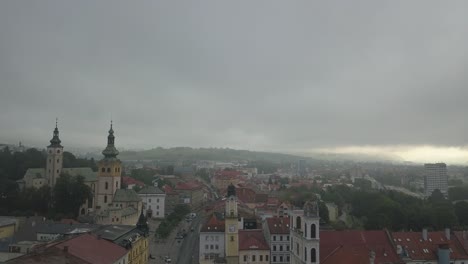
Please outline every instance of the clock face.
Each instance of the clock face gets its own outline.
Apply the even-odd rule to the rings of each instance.
[[[233,231],[234,233],[236,229],[235,225],[229,225],[229,232],[233,233]]]

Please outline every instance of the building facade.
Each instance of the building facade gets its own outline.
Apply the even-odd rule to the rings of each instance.
[[[319,221],[320,219],[317,201],[309,201],[305,203],[303,210],[293,210],[290,220],[290,236],[291,264],[298,264],[313,263],[315,264],[320,263],[319,248],[320,241],[319,232]]]
[[[204,264],[211,263],[215,263],[216,260],[221,259],[225,257],[225,224],[223,219],[219,219],[219,215],[213,214],[210,218],[202,227],[200,232],[199,243],[200,247],[199,248],[199,263]]]
[[[227,194],[227,198],[225,204],[225,244],[226,252],[225,252],[227,264],[235,264],[239,263],[239,235],[238,212],[238,208],[237,203],[236,192],[235,187],[231,184],[228,188]]]
[[[425,164],[424,167],[425,167],[424,184],[425,194],[427,197],[431,195],[434,190],[439,189],[443,195],[448,195],[448,182],[447,167],[445,163],[435,163],[433,164]]]
[[[143,211],[146,216],[150,218],[165,218],[165,202],[166,194],[158,188],[153,186],[149,186],[145,187],[138,192],[139,197],[142,199],[143,205]]]
[[[270,249],[271,263],[283,264],[290,263],[290,228],[289,224],[290,222],[289,217],[272,217],[270,218],[266,218],[263,224],[263,229],[265,237]]]

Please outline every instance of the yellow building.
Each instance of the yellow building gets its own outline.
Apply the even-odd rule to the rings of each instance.
[[[128,254],[128,258],[129,264],[147,264],[148,262],[149,250],[148,244],[149,244],[148,238],[138,234],[140,233],[137,233],[130,238],[132,242],[132,246]]]
[[[0,218],[0,239],[9,237],[13,236],[18,228],[18,223],[17,219],[13,218],[2,218],[4,217]]]
[[[238,227],[238,218],[237,201],[235,188],[232,184],[228,187],[227,194],[226,204],[225,211],[225,242],[226,260],[228,264],[239,264],[239,250]]]
[[[139,213],[142,208],[142,203],[141,199],[134,190],[128,189],[121,189],[121,161],[116,157],[119,153],[114,144],[115,140],[114,131],[111,123],[106,147],[103,151],[104,158],[98,162],[98,174],[97,189],[95,194],[96,212],[96,219],[98,224],[113,224],[134,225],[138,222]]]

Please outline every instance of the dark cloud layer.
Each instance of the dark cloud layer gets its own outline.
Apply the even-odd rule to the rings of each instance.
[[[50,138],[56,115],[59,119],[64,144],[70,146],[103,146],[110,117],[114,118],[118,144],[127,147],[180,146],[218,146],[283,151],[351,145],[466,145],[468,126],[464,116],[468,111],[467,65],[468,61],[468,20],[466,13],[468,3],[463,1],[321,1],[114,1],[0,1],[0,142],[23,142],[39,145]]]

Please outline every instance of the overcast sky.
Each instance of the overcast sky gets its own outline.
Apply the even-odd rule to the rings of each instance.
[[[466,160],[468,97],[468,1],[235,1],[34,1],[0,0],[0,142],[14,143],[21,141],[28,145],[45,146],[50,140],[57,116],[63,145],[67,147],[104,147],[110,118],[114,120],[117,146],[123,148],[149,148],[159,146],[225,147],[288,152],[304,152],[316,149],[339,151],[371,149],[382,151],[409,150],[426,146],[443,152],[450,148],[462,152]]]

